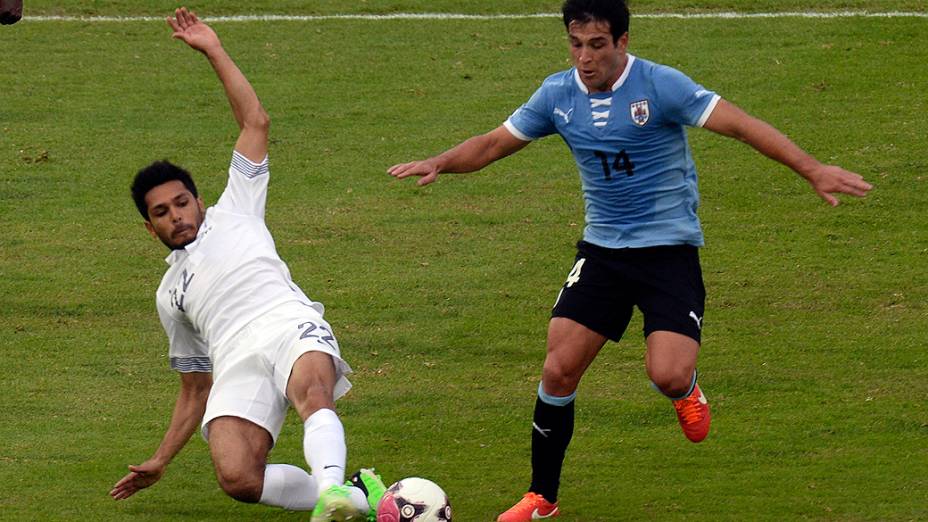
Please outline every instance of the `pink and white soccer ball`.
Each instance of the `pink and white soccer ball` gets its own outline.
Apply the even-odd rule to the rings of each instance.
[[[452,518],[451,507],[447,496],[440,486],[429,480],[417,477],[409,477],[396,482],[387,489],[380,501],[377,508],[377,522],[451,522]]]

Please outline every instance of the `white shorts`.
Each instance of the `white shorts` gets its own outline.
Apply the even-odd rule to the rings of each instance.
[[[313,350],[330,354],[335,362],[336,382],[333,396],[336,400],[348,391],[352,385],[345,376],[351,372],[350,366],[340,357],[340,350],[329,325],[314,308],[295,302],[280,306],[245,326],[227,343],[211,351],[213,381],[201,427],[202,436],[208,440],[208,426],[210,421],[220,416],[234,416],[253,422],[268,431],[275,443],[282,427],[289,404],[286,394],[287,385],[293,365],[302,354]]]

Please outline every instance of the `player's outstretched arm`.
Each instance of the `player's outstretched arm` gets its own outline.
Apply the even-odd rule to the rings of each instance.
[[[203,417],[212,382],[210,373],[190,372],[192,373],[181,373],[181,384],[169,427],[156,452],[151,458],[139,465],[128,465],[129,472],[113,486],[109,494],[115,500],[125,499],[157,482],[164,474],[166,467],[184,446],[199,424]]]
[[[217,35],[210,27],[198,19],[197,15],[183,7],[176,10],[174,17],[168,17],[167,22],[173,31],[172,37],[184,41],[192,48],[205,54],[223,85],[235,118],[241,131],[235,146],[236,150],[255,163],[261,162],[266,157],[270,121],[253,88],[223,48]]]
[[[425,185],[435,181],[439,173],[464,173],[479,170],[497,160],[519,151],[530,143],[517,138],[510,133],[503,125],[488,133],[473,137],[437,156],[424,160],[394,165],[389,168],[387,172],[395,178],[400,179],[411,176],[419,176],[418,185]]]
[[[837,166],[823,164],[800,148],[774,127],[763,121],[749,115],[735,105],[725,100],[720,100],[705,124],[705,128],[720,134],[738,139],[748,144],[766,156],[787,166],[807,180],[818,195],[832,206],[836,206],[840,203],[835,194],[841,193],[863,198],[872,189],[872,185],[866,182],[860,175]]]

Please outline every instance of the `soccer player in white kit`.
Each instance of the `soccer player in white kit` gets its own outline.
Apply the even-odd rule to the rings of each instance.
[[[114,499],[124,499],[159,480],[170,462],[189,439],[199,423],[208,443],[220,487],[231,497],[244,502],[254,502],[296,510],[313,510],[312,521],[363,520],[372,510],[364,490],[345,484],[346,447],[343,427],[334,410],[334,401],[351,387],[345,375],[350,372],[328,323],[323,318],[323,306],[310,300],[292,281],[286,264],[281,260],[263,218],[269,177],[267,154],[269,118],[250,84],[223,49],[214,31],[183,7],[167,20],[176,37],[206,56],[221,81],[241,131],[233,153],[227,186],[216,205],[206,210],[187,171],[162,160],[138,172],[132,187],[133,197],[150,234],[172,250],[166,260],[169,266],[157,291],[157,309],[169,341],[170,366],[180,372],[181,386],[169,427],[153,456],[130,470],[109,492]],[[313,475],[296,466],[267,463],[267,457],[278,436],[290,403],[304,420],[304,453]],[[382,482],[369,470],[362,470],[368,490],[382,488]]]

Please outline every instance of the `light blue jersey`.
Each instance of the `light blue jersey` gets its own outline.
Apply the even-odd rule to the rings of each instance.
[[[560,134],[572,151],[580,172],[586,212],[585,241],[607,248],[634,248],[678,244],[703,245],[703,236],[696,212],[699,201],[696,169],[689,150],[685,126],[702,126],[720,99],[718,95],[705,89],[677,70],[629,55],[626,68],[609,93],[590,93],[573,68],[548,77],[527,103],[514,112],[504,124],[515,137],[528,142],[554,133]]]

